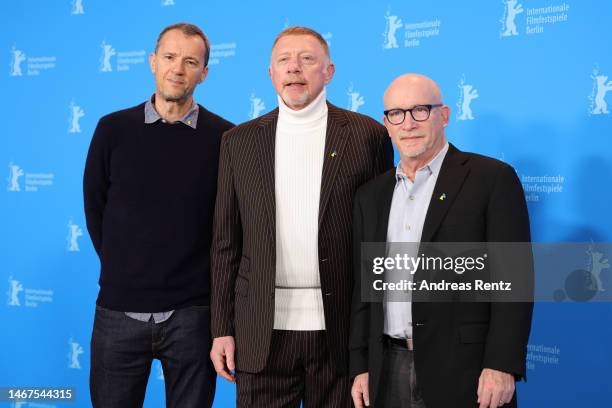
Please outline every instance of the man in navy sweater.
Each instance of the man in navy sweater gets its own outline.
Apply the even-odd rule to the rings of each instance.
[[[195,103],[192,95],[196,86],[207,78],[210,44],[205,34],[193,24],[179,23],[165,28],[159,35],[155,51],[149,58],[157,90],[150,100],[135,107],[112,113],[99,120],[88,154],[84,177],[84,200],[88,231],[101,262],[100,289],[97,301],[91,345],[90,391],[93,407],[142,407],[152,359],[161,360],[165,380],[167,407],[211,407],[214,395],[216,376],[208,355],[211,346],[209,301],[210,293],[210,248],[212,236],[212,222],[217,186],[218,159],[221,136],[232,124]]]

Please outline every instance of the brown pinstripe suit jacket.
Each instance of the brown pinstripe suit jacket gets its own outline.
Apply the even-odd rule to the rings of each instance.
[[[263,370],[268,356],[274,320],[276,251],[275,210],[275,140],[278,108],[266,115],[238,126],[224,134],[221,148],[212,251],[211,327],[213,337],[234,335],[236,344],[236,365],[239,370],[255,373]],[[323,297],[327,343],[335,365],[340,372],[348,372],[348,344],[352,280],[352,209],[354,192],[362,184],[393,166],[393,149],[385,128],[373,119],[363,115],[338,108],[328,102],[328,117],[320,200],[318,246],[321,287]]]

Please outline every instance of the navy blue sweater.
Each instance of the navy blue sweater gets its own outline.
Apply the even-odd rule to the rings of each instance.
[[[199,106],[196,130],[182,123],[169,124],[160,121],[150,124],[144,124],[144,103],[135,107],[113,113],[100,119],[90,145],[84,173],[84,203],[88,230],[101,262],[100,289],[97,305],[114,310],[136,312],[161,312],[194,305],[208,305],[210,289],[210,248],[212,237],[212,224],[216,194],[220,140],[223,133],[233,127],[231,123]]]

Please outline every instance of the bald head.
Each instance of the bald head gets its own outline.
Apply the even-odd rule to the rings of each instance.
[[[395,79],[388,87],[384,95],[384,105],[386,114],[383,119],[388,132],[400,155],[401,164],[403,169],[412,180],[416,170],[429,162],[446,144],[446,138],[444,130],[448,123],[450,115],[450,108],[443,104],[441,91],[436,82],[425,76],[418,74],[405,74]],[[415,112],[419,112],[416,121],[414,117]],[[392,115],[391,122],[387,115]]]
[[[384,94],[384,105],[386,109],[396,108],[401,106],[391,106],[390,104],[394,103],[399,100],[409,99],[414,101],[411,106],[403,106],[406,108],[419,104],[442,104],[442,94],[437,83],[430,78],[420,74],[409,73],[400,76],[391,83]]]

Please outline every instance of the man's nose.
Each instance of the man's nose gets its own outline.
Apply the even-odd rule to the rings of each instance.
[[[402,130],[409,130],[413,129],[418,126],[418,122],[414,120],[410,112],[406,112],[404,120],[401,125],[400,124]]]
[[[180,75],[184,74],[185,70],[184,69],[184,62],[177,58],[172,64],[172,69],[173,73]]]
[[[298,59],[296,58],[290,58],[287,65],[287,72],[292,73],[301,72],[301,66]]]

